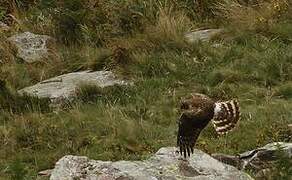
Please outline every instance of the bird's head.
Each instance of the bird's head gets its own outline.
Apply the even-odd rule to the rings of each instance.
[[[193,119],[199,116],[202,111],[203,110],[199,107],[194,106],[190,100],[182,100],[180,103],[180,113],[183,118]]]

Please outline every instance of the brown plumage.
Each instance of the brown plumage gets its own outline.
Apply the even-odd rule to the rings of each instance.
[[[228,132],[234,128],[240,117],[239,106],[238,101],[234,100],[223,102],[216,102],[211,99],[205,95],[201,94],[192,94],[191,96],[182,100],[180,109],[181,113],[178,124],[179,124],[177,139],[177,145],[180,149],[180,153],[184,155],[184,157],[188,156],[192,153],[197,139],[200,133],[208,124],[212,120],[215,129],[218,134],[224,134]]]

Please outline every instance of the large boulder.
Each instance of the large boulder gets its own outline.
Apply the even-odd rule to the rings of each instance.
[[[176,151],[176,147],[168,147],[166,148],[162,148],[154,155],[147,160],[143,161],[116,161],[118,162],[107,161],[91,160],[83,156],[77,156],[67,155],[60,159],[53,170],[50,179],[53,180],[72,180],[76,179],[89,180],[170,180],[183,179],[220,180],[244,180],[253,179],[245,173],[240,171],[233,167],[222,163],[218,161],[202,151],[195,149],[193,155],[187,160],[182,159]]]
[[[214,37],[222,33],[223,31],[223,29],[205,29],[203,30],[199,30],[187,33],[186,35],[185,33],[185,39],[190,43],[195,43],[200,41],[205,42],[209,41]]]
[[[280,158],[279,153],[287,157],[284,158],[288,158],[291,159],[292,157],[292,143],[276,142],[275,143],[271,143],[257,149],[245,152],[236,156],[227,155],[223,154],[213,154],[212,156],[218,160],[224,163],[229,164],[236,167],[241,170],[249,170],[253,171],[257,173],[263,170],[264,170],[268,169],[272,167],[272,163]]]
[[[52,102],[56,103],[61,102],[64,100],[73,100],[76,94],[76,89],[81,85],[95,85],[99,87],[104,87],[116,85],[124,85],[129,84],[125,81],[117,78],[112,72],[108,71],[93,71],[95,72],[87,71],[83,71],[79,72],[75,72],[61,75],[38,83],[32,86],[17,91],[21,94],[27,94],[32,96],[36,96],[40,98],[50,98]]]
[[[28,32],[23,32],[25,33],[18,34],[13,36],[7,39],[16,47],[17,51],[17,57],[23,59],[25,62],[30,63],[38,61],[42,61],[49,58],[49,56],[53,54],[53,49],[52,45],[54,41],[54,39],[49,36],[45,35],[38,35]]]

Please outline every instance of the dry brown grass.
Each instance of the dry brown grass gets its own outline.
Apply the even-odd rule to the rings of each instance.
[[[154,26],[150,26],[146,31],[146,32],[150,37],[150,39],[158,40],[160,39],[161,41],[170,42],[181,43],[185,40],[183,38],[184,33],[188,32],[193,26],[192,22],[191,21],[184,12],[176,10],[171,6],[170,7],[166,6],[164,7],[160,7],[159,9],[157,21]]]
[[[0,41],[0,63],[1,65],[5,63],[12,62],[14,61],[14,56],[15,50],[6,39],[6,38],[0,36],[0,39],[1,37],[2,41]]]
[[[239,3],[235,0],[224,0],[217,4],[218,15],[222,17],[232,24],[235,28],[243,30],[253,30],[260,31],[268,29],[271,25],[275,23],[283,14],[287,13],[288,7],[289,5],[287,0],[279,0],[263,1],[259,1],[254,5],[244,5]]]

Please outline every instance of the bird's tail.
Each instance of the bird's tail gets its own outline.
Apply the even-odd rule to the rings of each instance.
[[[232,130],[233,130],[240,118],[240,113],[239,104],[237,100],[229,100],[231,101],[219,102],[215,103],[214,114],[214,116],[212,122],[214,126],[217,133],[220,134],[225,134]]]

